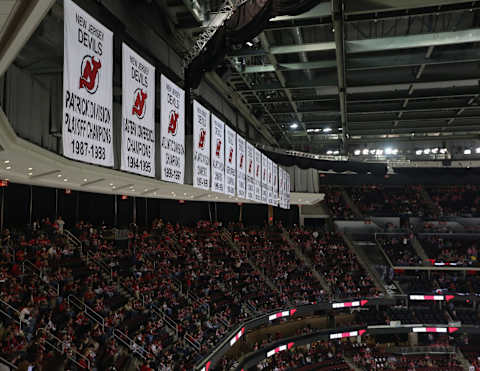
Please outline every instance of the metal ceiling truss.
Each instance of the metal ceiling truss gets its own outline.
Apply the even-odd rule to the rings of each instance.
[[[376,137],[403,141],[408,132],[426,140],[458,137],[459,133],[470,132],[476,136],[480,128],[476,124],[480,111],[478,106],[480,71],[480,1],[428,0],[357,0],[353,1],[331,0],[322,2],[310,12],[296,17],[280,17],[271,20],[262,34],[247,45],[234,47],[228,57],[232,66],[232,88],[242,96],[252,112],[264,111],[263,122],[285,138],[296,138],[287,142],[295,149],[317,140],[331,142],[340,136],[347,151],[349,141],[369,140]],[[307,130],[328,127],[340,135],[329,136],[317,131]],[[294,121],[298,122],[300,129],[293,130],[288,126]]]

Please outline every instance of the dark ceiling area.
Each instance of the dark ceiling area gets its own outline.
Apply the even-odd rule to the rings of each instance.
[[[446,146],[456,140],[476,139],[480,131],[480,109],[478,105],[480,72],[478,44],[480,40],[479,16],[480,1],[418,0],[334,0],[322,2],[309,11],[298,16],[282,16],[271,19],[259,35],[243,45],[232,48],[227,57],[228,67],[222,66],[217,72],[230,88],[239,95],[246,106],[269,130],[282,148],[324,154],[328,149],[337,148],[344,154],[353,154],[354,150],[372,142],[416,142],[437,140]]]
[[[204,80],[228,101],[258,133],[248,139],[255,143],[281,149],[286,153],[301,152],[327,159],[326,155],[333,155],[337,161],[353,158],[363,161],[384,161],[387,154],[405,158],[446,160],[466,155],[480,159],[480,109],[479,105],[480,55],[480,1],[448,0],[320,0],[313,8],[299,15],[281,15],[270,19],[255,37],[241,44],[230,44],[225,56],[213,70],[204,74]],[[161,54],[165,42],[181,59],[187,56],[204,31],[223,24],[226,16],[225,7],[235,9],[246,2],[241,0],[141,0],[134,2],[123,0],[75,0],[82,6],[108,25],[154,63],[164,67],[155,56]],[[35,75],[50,73],[60,74],[62,66],[62,1],[58,0],[17,60],[15,64]],[[170,71],[171,78],[182,84],[178,71]],[[199,90],[192,89],[191,97],[200,96]],[[173,64],[170,53],[166,59]],[[176,64],[183,70],[181,60]],[[266,4],[274,0],[261,0]]]

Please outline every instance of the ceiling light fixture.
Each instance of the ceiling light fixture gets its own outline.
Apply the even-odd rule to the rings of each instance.
[[[298,128],[298,124],[296,123],[292,123],[290,126],[291,129],[297,129]]]

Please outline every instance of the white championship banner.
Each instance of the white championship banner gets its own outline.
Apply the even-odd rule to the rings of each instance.
[[[255,168],[255,201],[261,203],[262,201],[261,180],[261,169],[262,155],[260,151],[256,148],[254,148]]]
[[[266,155],[262,154],[261,155],[261,166],[262,164],[261,172],[262,176],[261,177],[262,197],[262,203],[263,203],[267,204],[268,200],[268,159]]]
[[[123,43],[122,46],[122,83],[123,87],[122,96],[122,136],[121,159],[121,170],[127,171],[151,177],[155,177],[155,68]]]
[[[290,209],[291,194],[290,187],[291,187],[290,180],[290,174],[286,172],[286,200],[285,207],[286,209]]]
[[[208,190],[210,189],[210,112],[201,105],[201,104],[194,100],[193,105],[193,187]]]
[[[113,145],[113,118],[112,114],[113,96],[113,33],[70,0],[64,0],[64,62],[63,85],[63,123],[62,127],[63,153],[68,158],[99,165],[108,166],[114,166]]]
[[[237,134],[236,139],[237,137],[237,154],[236,152],[237,158],[237,193],[238,197],[242,198],[246,198],[246,177],[245,179],[246,174],[245,169],[246,171],[246,150],[245,143],[246,143],[244,138]]]
[[[283,169],[284,168],[279,167],[279,206],[280,208],[284,208],[285,202],[284,204],[285,196],[284,190],[285,188],[285,173]]]
[[[229,127],[230,126],[225,125],[225,183],[225,193],[231,196],[235,196],[236,184],[236,132]]]
[[[246,157],[247,161],[246,176],[246,199],[254,201],[255,199],[255,153],[253,145],[246,141]]]
[[[163,75],[161,77],[161,120],[160,125],[161,137],[160,141],[161,145],[161,180],[180,184],[184,184],[185,154],[185,94],[183,90]]]
[[[212,114],[211,127],[211,165],[212,173],[211,190],[215,192],[225,193],[225,123]]]
[[[273,183],[273,198],[272,205],[277,206],[278,206],[278,166],[276,163],[272,162],[272,169],[273,177],[272,175]]]
[[[266,164],[268,164],[267,171],[267,180],[268,188],[267,201],[268,205],[273,205],[273,181],[272,177],[273,165],[272,161],[269,157]]]

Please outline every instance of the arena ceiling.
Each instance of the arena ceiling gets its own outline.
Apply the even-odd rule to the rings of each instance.
[[[244,45],[238,45],[227,57],[226,64],[214,73],[217,84],[226,86],[241,99],[241,103],[266,127],[280,147],[315,153],[324,153],[328,149],[337,148],[351,154],[358,146],[374,142],[389,142],[449,141],[477,138],[480,132],[479,81],[480,1],[436,0],[323,0],[311,11],[296,17],[278,17],[270,20],[265,30],[257,37]],[[210,14],[220,7],[221,1],[178,1],[166,2],[177,33],[194,39]],[[193,7],[204,10],[194,12]]]

